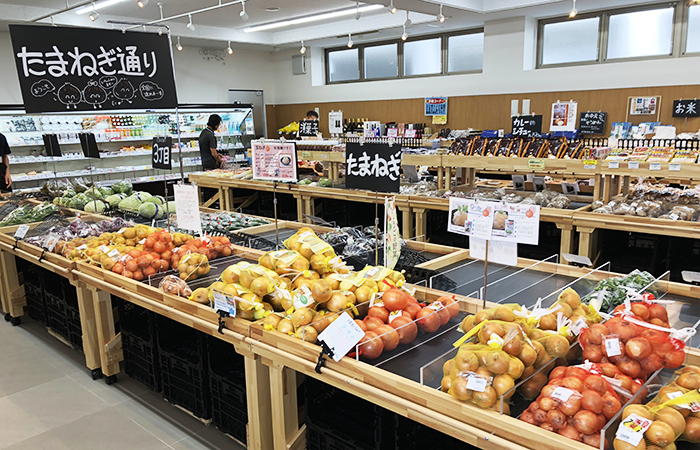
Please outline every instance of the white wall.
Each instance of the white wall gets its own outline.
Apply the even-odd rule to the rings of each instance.
[[[274,55],[275,85],[277,89],[274,101],[278,104],[286,104],[316,102],[351,101],[415,98],[434,95],[458,96],[602,89],[656,86],[689,85],[698,84],[697,69],[700,65],[700,57],[689,57],[588,65],[558,68],[534,69],[536,21],[523,17],[489,22],[485,23],[484,73],[461,75],[328,85],[323,84],[315,74],[322,65],[323,52],[313,48],[307,61],[307,75],[291,75],[291,55],[297,51],[280,52]]]
[[[229,103],[229,89],[251,89],[264,91],[266,100],[273,102],[275,89],[272,71],[272,57],[270,52],[255,51],[236,49],[233,55],[225,54],[223,61],[205,57],[200,52],[200,47],[185,47],[182,52],[174,51],[179,102],[184,103]],[[0,32],[0,105],[23,104],[13,54],[9,32]]]

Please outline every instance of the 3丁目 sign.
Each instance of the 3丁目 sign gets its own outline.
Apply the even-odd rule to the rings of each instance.
[[[154,137],[152,145],[152,167],[155,169],[162,169],[171,170],[172,168],[171,150],[172,146],[172,138],[168,137]]]

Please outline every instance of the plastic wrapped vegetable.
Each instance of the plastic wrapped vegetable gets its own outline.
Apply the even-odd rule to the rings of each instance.
[[[198,253],[190,253],[181,257],[178,262],[177,269],[180,275],[179,275],[182,280],[189,281],[195,280],[199,277],[203,276],[209,273],[210,269],[209,262],[205,255]]]
[[[268,252],[261,256],[258,261],[262,266],[275,271],[278,275],[293,274],[300,274],[305,271],[308,271],[310,267],[309,261],[297,252],[292,250],[281,250]]]
[[[187,298],[193,294],[191,290],[185,281],[173,275],[167,275],[159,284],[159,289],[161,289],[165,292],[170,294]]]

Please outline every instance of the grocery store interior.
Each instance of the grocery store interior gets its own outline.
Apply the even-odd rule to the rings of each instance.
[[[432,448],[503,450],[691,450],[700,446],[700,86],[700,0],[559,0],[0,0],[0,311],[0,449],[86,449],[413,450]]]

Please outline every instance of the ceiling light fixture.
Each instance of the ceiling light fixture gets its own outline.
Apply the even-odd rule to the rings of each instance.
[[[358,20],[361,18],[361,14],[360,9],[359,0],[357,0],[356,3],[356,12],[353,19]]]
[[[403,25],[403,33],[401,37],[402,40],[405,41],[407,40],[408,36],[405,25]]]
[[[239,14],[239,15],[243,21],[247,21],[249,18],[249,16],[246,11],[245,6],[245,1],[240,2],[242,6],[242,10]]]
[[[569,14],[569,18],[574,18],[577,16],[578,12],[576,8],[576,0],[573,0],[573,5],[572,9]]]
[[[234,52],[232,48],[231,47],[231,41],[228,41],[228,46],[227,51],[229,55],[232,55]]]
[[[304,41],[302,39],[301,43],[300,54],[305,54],[307,49],[306,48],[304,45]]]
[[[349,39],[347,45],[348,48],[352,48],[354,44],[351,37],[351,33],[349,33]]]
[[[138,0],[137,3],[137,5],[141,8],[143,8],[149,4],[150,0]]]
[[[120,3],[126,0],[103,0],[99,1],[94,1],[91,5],[87,5],[83,7],[76,10],[76,14],[81,15],[93,12],[94,11]]]
[[[279,12],[281,8],[277,7],[267,7],[266,10],[266,12]]]
[[[263,25],[246,28],[243,31],[247,33],[254,32],[263,31],[314,22],[338,18],[352,15],[356,12],[355,8],[343,10],[303,17],[271,23]],[[379,4],[361,6],[359,10],[362,13],[384,8],[384,6]]]
[[[387,8],[391,14],[395,14],[397,11],[397,9],[394,5],[394,0],[391,0],[390,3],[390,4]]]
[[[93,1],[92,5],[93,9],[89,16],[88,16],[90,20],[94,22],[99,19],[99,14],[96,10],[95,12],[95,4]]]
[[[196,28],[193,23],[192,19],[192,15],[190,14],[188,15],[189,19],[189,23],[187,24],[187,28],[194,32]]]
[[[408,28],[409,27],[412,25],[412,21],[410,20],[409,15],[410,12],[407,9],[406,14],[406,20],[404,24],[404,27]]]
[[[440,7],[440,11],[437,17],[437,20],[441,23],[445,23],[443,22],[447,19],[446,18],[443,14],[443,6],[441,3]]]
[[[177,43],[176,47],[178,51],[182,51],[183,50],[183,46],[181,44],[180,40],[180,36],[178,36],[177,39]]]

